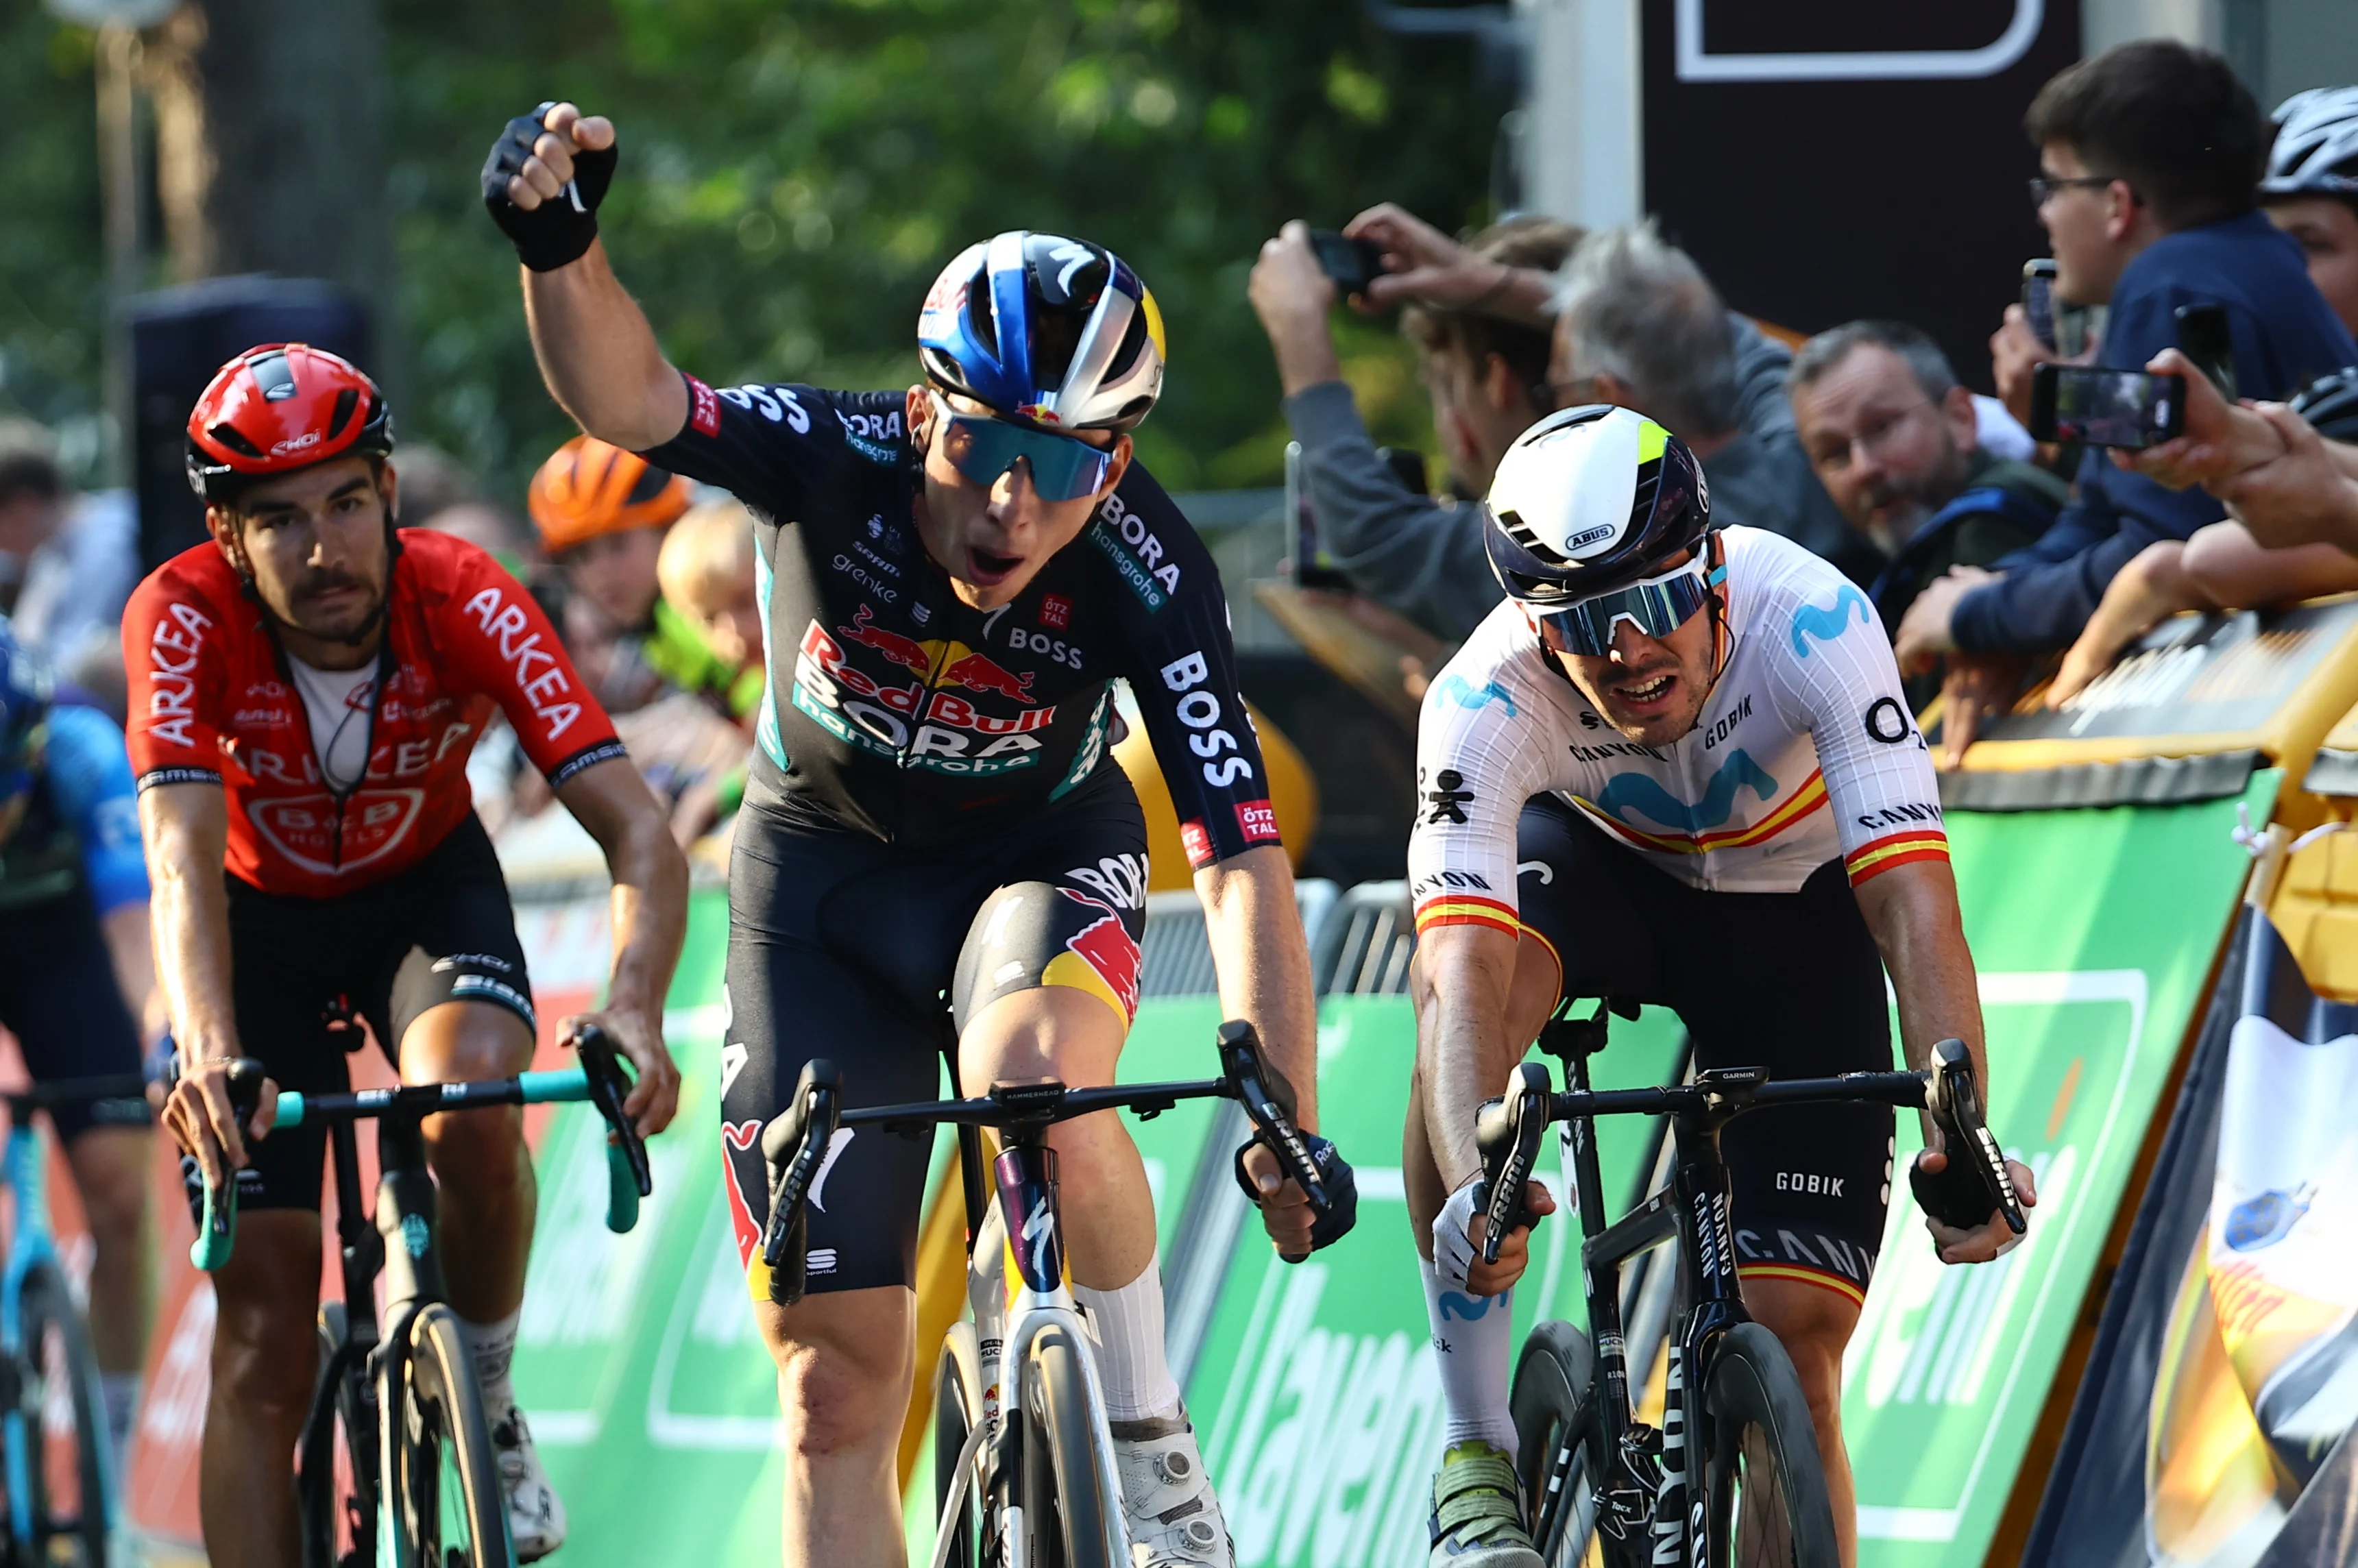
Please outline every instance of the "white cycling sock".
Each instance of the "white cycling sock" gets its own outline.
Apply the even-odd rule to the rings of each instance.
[[[1433,1262],[1421,1260],[1422,1281],[1445,1410],[1444,1447],[1470,1440],[1487,1441],[1514,1458],[1518,1446],[1509,1403],[1510,1362],[1513,1349],[1511,1290],[1491,1297],[1479,1297],[1444,1285]]]
[[[495,1323],[483,1325],[460,1318],[460,1336],[470,1353],[488,1418],[496,1423],[515,1403],[510,1375],[521,1312],[517,1310]]]
[[[100,1375],[104,1418],[117,1468],[118,1487],[127,1465],[142,1380],[139,1372],[102,1371]]]
[[[1181,1393],[1166,1360],[1164,1304],[1158,1253],[1136,1280],[1116,1290],[1102,1291],[1076,1283],[1075,1293],[1095,1327],[1098,1343],[1098,1359],[1108,1418],[1111,1422],[1174,1418],[1181,1412]]]

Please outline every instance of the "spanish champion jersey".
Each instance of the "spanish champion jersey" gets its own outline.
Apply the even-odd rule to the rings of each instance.
[[[164,564],[134,592],[122,622],[129,693],[128,743],[138,788],[194,782],[222,784],[228,793],[227,870],[263,892],[323,898],[388,877],[417,862],[472,810],[465,763],[494,706],[505,713],[524,750],[555,788],[593,764],[625,754],[606,714],[573,668],[551,625],[531,597],[487,552],[451,535],[406,528],[393,574],[385,638],[375,677],[356,694],[373,706],[367,767],[359,785],[340,800],[322,779],[302,697],[258,605],[214,544],[200,544]]]
[[[655,465],[728,488],[754,513],[757,586],[765,618],[768,694],[759,717],[748,797],[772,800],[790,822],[917,846],[947,842],[1054,803],[1110,762],[1111,677],[1128,677],[1174,799],[1190,862],[1197,868],[1279,838],[1259,746],[1238,690],[1225,597],[1209,554],[1165,492],[1135,462],[1079,537],[1049,560],[1013,602],[987,613],[962,604],[918,537],[912,510],[921,474],[903,426],[903,395],[758,384],[716,391],[688,375],[689,419],[675,439],[643,455]]]
[[[1948,858],[1936,782],[1926,745],[1901,697],[1900,679],[1882,624],[1857,587],[1818,557],[1772,533],[1734,526],[1724,531],[1730,655],[1692,731],[1669,746],[1638,745],[1611,728],[1545,653],[1519,604],[1507,600],[1488,615],[1425,694],[1419,729],[1419,810],[1408,857],[1419,926],[1473,923],[1516,930],[1517,820],[1529,797],[1558,791],[1614,838],[1671,874],[1705,891],[1793,892],[1825,861],[1841,854],[1854,886],[1898,865]]]

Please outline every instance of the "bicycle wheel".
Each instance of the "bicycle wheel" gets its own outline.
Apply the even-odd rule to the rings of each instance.
[[[1765,1326],[1746,1322],[1720,1337],[1712,1356],[1702,1407],[1708,1568],[1839,1568],[1839,1552],[1814,1428],[1797,1375],[1781,1345]]]
[[[1596,1482],[1606,1465],[1596,1405],[1593,1349],[1585,1333],[1568,1323],[1552,1320],[1536,1325],[1521,1348],[1510,1392],[1510,1411],[1518,1438],[1520,1476],[1531,1519],[1531,1538],[1548,1568],[1571,1568],[1582,1564],[1616,1568],[1639,1563],[1635,1542],[1625,1545],[1599,1536],[1595,1528]]]
[[[438,1303],[423,1308],[410,1325],[406,1379],[398,1407],[403,1415],[396,1437],[403,1448],[392,1468],[392,1481],[400,1490],[392,1527],[401,1530],[409,1547],[408,1560],[421,1568],[514,1568],[504,1501],[489,1431],[471,1363],[449,1308]]]
[[[952,1545],[945,1562],[952,1568],[989,1568],[1000,1556],[985,1493],[990,1454],[979,1450],[968,1468],[962,1501],[956,1515],[945,1515],[968,1437],[984,1420],[978,1347],[972,1325],[962,1323],[951,1326],[937,1363],[935,1432],[935,1512],[937,1530],[950,1531]]]
[[[22,1355],[17,1405],[9,1412],[11,1468],[21,1452],[27,1506],[19,1516],[26,1530],[16,1543],[18,1560],[49,1568],[105,1568],[111,1509],[109,1440],[97,1367],[84,1325],[62,1275],[49,1262],[29,1269],[21,1286]]]
[[[345,1346],[348,1329],[345,1303],[329,1301],[319,1311],[320,1373],[301,1441],[297,1480],[305,1568],[374,1568],[380,1506],[377,1404],[360,1346]]]
[[[1109,1510],[1120,1502],[1105,1495],[1095,1453],[1093,1425],[1078,1350],[1065,1330],[1052,1326],[1034,1338],[1023,1373],[1022,1502],[1028,1545],[1025,1562],[1042,1568],[1121,1568],[1109,1541]]]

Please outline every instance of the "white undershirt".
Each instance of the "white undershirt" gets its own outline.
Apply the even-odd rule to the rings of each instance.
[[[324,781],[333,795],[346,795],[362,781],[366,769],[371,729],[370,711],[377,667],[375,661],[353,670],[322,670],[289,655],[287,663],[306,708],[315,752]]]

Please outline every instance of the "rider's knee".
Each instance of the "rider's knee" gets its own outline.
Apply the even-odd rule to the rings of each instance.
[[[74,1150],[73,1169],[76,1189],[93,1238],[102,1248],[134,1238],[143,1224],[146,1211],[148,1137],[143,1132],[128,1132],[122,1130],[98,1130],[85,1134]],[[108,1145],[92,1147],[106,1139]]]
[[[793,1448],[805,1454],[842,1452],[896,1442],[905,1411],[911,1373],[904,1314],[880,1314],[862,1327],[841,1313],[823,1307],[818,1312],[759,1308],[763,1336],[778,1370],[779,1395]]]
[[[317,1374],[315,1309],[307,1292],[288,1298],[222,1302],[213,1340],[211,1377],[216,1397],[243,1411],[301,1411],[308,1409]]]

